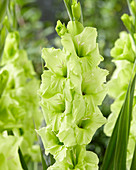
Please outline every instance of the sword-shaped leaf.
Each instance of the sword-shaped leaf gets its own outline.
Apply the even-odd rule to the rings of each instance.
[[[131,79],[129,84],[127,92],[124,103],[121,109],[117,120],[111,137],[106,151],[103,163],[101,170],[117,170],[121,169],[125,170],[126,168],[126,162],[127,146],[129,134],[130,129],[130,125],[132,114],[133,99],[134,93],[135,83],[136,79],[136,75],[135,73],[133,80]]]
[[[130,170],[135,170],[136,168],[136,142],[135,144],[135,148],[133,157]]]

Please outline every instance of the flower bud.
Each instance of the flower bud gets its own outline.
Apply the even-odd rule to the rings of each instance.
[[[76,18],[74,19],[78,21],[80,19],[81,15],[81,9],[80,2],[77,3],[75,0],[71,6],[72,10],[73,17]]]
[[[67,31],[67,29],[66,28],[64,23],[63,25],[59,19],[57,22],[56,28],[55,29],[58,34],[60,37],[64,35]]]

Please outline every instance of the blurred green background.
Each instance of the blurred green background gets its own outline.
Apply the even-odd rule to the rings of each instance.
[[[16,9],[17,13],[18,27],[20,33],[21,39],[21,47],[27,50],[29,58],[32,60],[39,79],[42,73],[42,68],[41,49],[44,47],[49,47],[53,46],[57,48],[61,47],[60,39],[56,33],[55,30],[56,23],[58,19],[66,24],[69,20],[63,1],[64,0],[17,0],[17,4]],[[104,57],[104,61],[100,63],[100,67],[107,69],[109,71],[109,75],[107,77],[107,81],[109,80],[115,68],[114,64],[112,63],[110,55],[110,51],[113,46],[115,41],[118,37],[120,31],[125,30],[125,28],[120,18],[123,13],[128,13],[127,5],[126,0],[80,0],[82,7],[83,14],[84,26],[89,26],[96,27],[98,32],[98,37],[97,42],[98,40],[101,55]],[[108,139],[103,132],[103,127],[98,129],[93,138],[92,142],[87,146],[87,150],[91,150],[98,154],[100,161],[100,166],[102,161],[108,141]],[[110,113],[110,104],[114,101],[107,95],[100,108],[104,116],[107,117]]]

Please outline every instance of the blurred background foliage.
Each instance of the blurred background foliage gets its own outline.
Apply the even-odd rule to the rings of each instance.
[[[29,59],[31,59],[34,65],[35,70],[39,78],[40,78],[43,69],[43,65],[41,57],[41,49],[44,47],[49,47],[53,46],[57,48],[61,47],[60,39],[55,31],[56,23],[58,19],[66,24],[69,20],[63,1],[64,0],[13,0],[13,9],[11,15],[15,15],[16,21],[13,21],[13,30],[14,28],[18,29],[21,37],[21,48],[23,48],[27,51]],[[101,62],[100,67],[105,68],[110,71],[107,77],[107,81],[109,80],[115,68],[114,64],[111,62],[110,51],[113,46],[115,41],[118,37],[120,31],[125,29],[122,22],[121,22],[120,18],[123,13],[128,13],[127,5],[126,0],[80,0],[82,7],[83,14],[84,26],[89,26],[96,27],[98,32],[98,41],[101,55],[104,57],[104,61]],[[100,165],[102,161],[104,153],[108,142],[108,138],[103,134],[103,128],[100,128],[96,133],[93,138],[92,142],[87,146],[87,150],[91,150],[97,153],[100,159]],[[108,117],[110,113],[110,105],[113,101],[107,95],[100,108],[104,116]],[[3,31],[4,26],[0,26],[0,31]],[[0,51],[2,48],[1,44]],[[3,21],[6,22],[6,20]]]
[[[61,47],[60,39],[55,31],[56,23],[58,19],[67,24],[69,20],[63,1],[64,0],[56,0],[58,1],[53,0],[47,1],[49,0],[16,0],[17,2],[16,11],[19,31],[21,36],[22,47],[26,49],[28,53],[29,57],[34,63],[35,69],[39,76],[39,78],[42,72],[41,55],[41,49],[44,47],[49,47],[54,46],[58,48]],[[110,50],[113,46],[115,41],[118,37],[118,34],[120,31],[125,29],[120,19],[121,15],[125,12],[127,12],[127,5],[126,0],[86,0],[80,0],[82,7],[84,22],[84,26],[89,26],[96,27],[98,31],[98,41],[101,55],[104,57],[104,61],[102,62],[100,66],[109,70],[110,75],[106,78],[109,80],[114,69],[114,65],[111,63]]]

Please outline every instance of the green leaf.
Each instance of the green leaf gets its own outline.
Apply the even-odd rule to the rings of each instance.
[[[117,120],[108,146],[106,151],[103,163],[102,168],[101,170],[117,170],[121,169],[125,170],[126,168],[126,156],[128,139],[129,135],[131,118],[132,114],[132,109],[134,92],[136,77],[136,73],[132,81],[130,80],[125,100],[123,105],[121,109]]]
[[[0,23],[1,23],[6,13],[6,11],[8,4],[8,0],[1,0],[0,3]]]
[[[20,160],[22,167],[24,170],[28,170],[28,169],[23,156],[21,151],[19,147],[18,151],[18,155],[19,153]]]
[[[47,170],[48,167],[44,158],[43,155],[41,147],[40,148],[41,155],[42,163],[43,170]]]
[[[136,145],[135,143],[135,148],[133,157],[130,170],[135,170],[136,166]]]
[[[5,70],[1,73],[0,74],[0,97],[1,97],[4,90],[6,86],[9,76],[9,74],[7,70]]]

